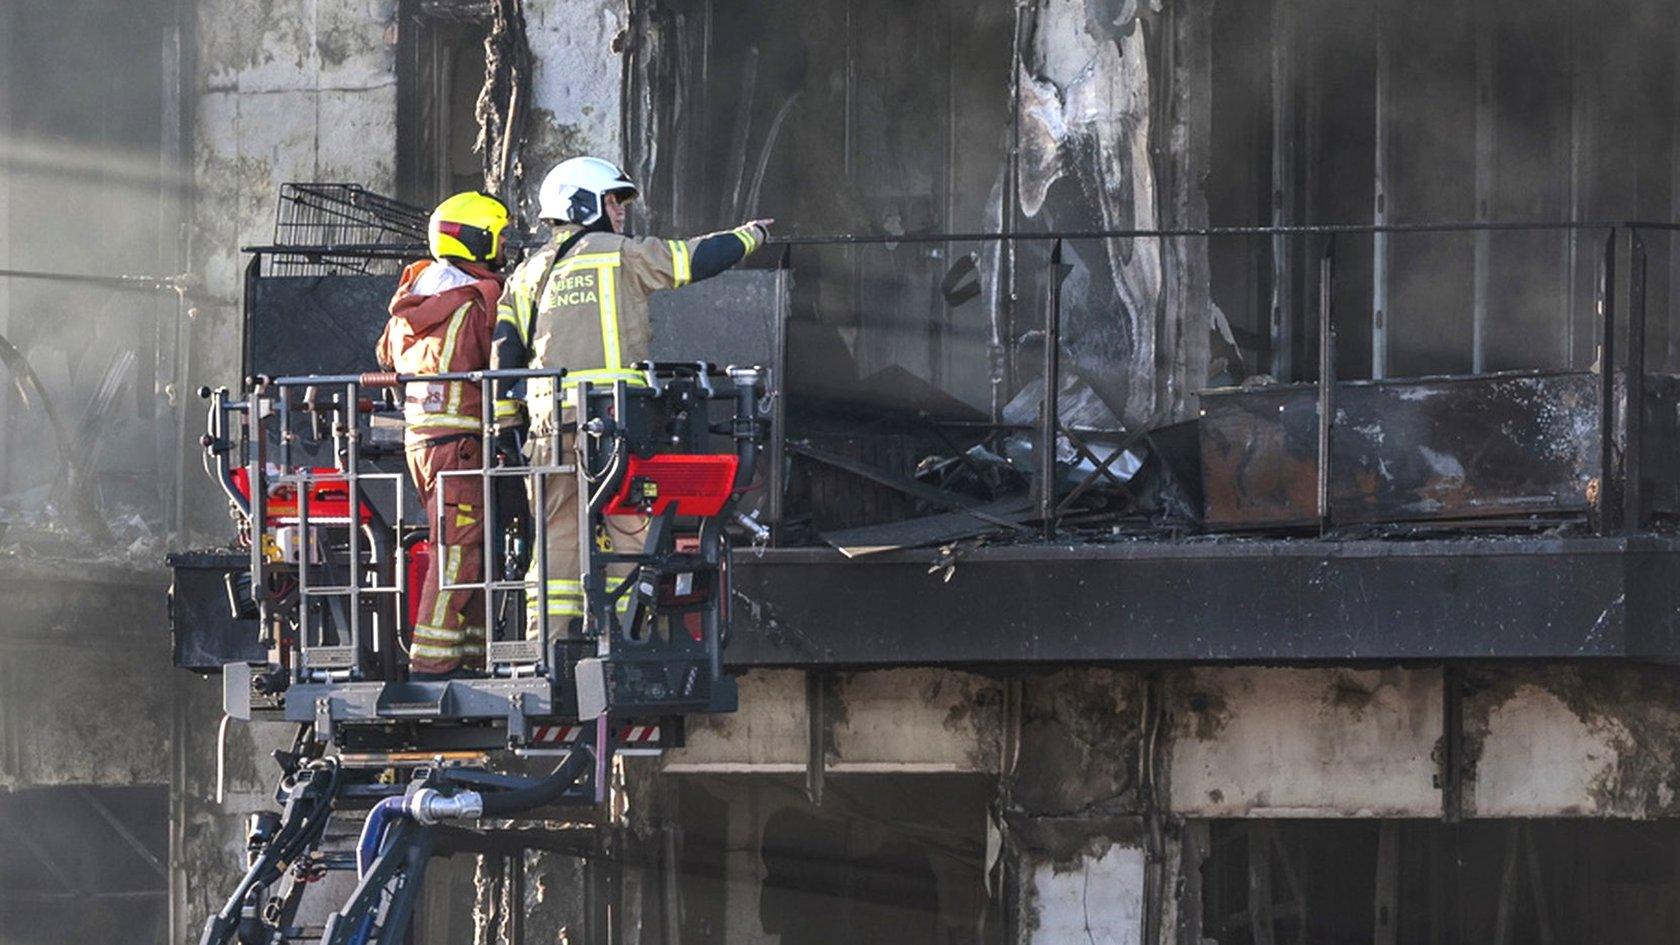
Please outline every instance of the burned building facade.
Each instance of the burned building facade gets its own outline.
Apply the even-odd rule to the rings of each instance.
[[[151,277],[117,284],[0,278],[0,330],[39,381],[0,392],[0,717],[0,827],[30,838],[0,857],[0,891],[0,937],[24,941],[93,891],[37,825],[99,818],[147,881],[109,887],[172,942],[194,939],[243,858],[244,816],[268,805],[281,726],[218,726],[220,687],[166,667],[160,552],[226,542],[225,501],[198,472],[199,384],[236,384],[254,358],[246,247],[277,243],[276,197],[287,182],[349,182],[418,207],[481,185],[506,197],[528,229],[542,172],[578,153],[618,158],[643,187],[633,229],[685,235],[772,216],[778,240],[715,293],[753,328],[737,340],[778,366],[773,480],[751,510],[770,538],[737,548],[730,669],[741,681],[738,713],[689,720],[680,747],[621,759],[605,811],[531,830],[590,836],[592,852],[453,859],[432,872],[416,942],[1142,942],[1146,943],[1671,941],[1680,931],[1680,628],[1674,294],[1680,274],[1680,33],[1664,5],[1283,0],[824,0],[801,4],[708,0],[191,0],[123,5],[133,23],[79,22],[51,3],[2,6],[0,269]],[[354,345],[384,317],[376,305],[327,344]],[[42,434],[42,396],[72,432]],[[704,344],[673,319],[667,350]],[[78,683],[39,684],[60,663]]]

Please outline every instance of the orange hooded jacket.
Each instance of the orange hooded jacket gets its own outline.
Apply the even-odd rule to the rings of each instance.
[[[500,276],[470,263],[424,260],[407,266],[389,305],[390,317],[376,348],[379,362],[385,369],[407,374],[434,374],[487,369],[490,365],[491,341],[502,284]],[[475,433],[480,429],[483,406],[480,385],[461,381],[408,383],[405,395],[406,442],[412,445],[455,435]]]

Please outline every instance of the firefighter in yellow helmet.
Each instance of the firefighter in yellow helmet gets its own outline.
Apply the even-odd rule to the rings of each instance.
[[[614,164],[592,156],[564,161],[548,172],[539,189],[539,217],[554,226],[552,242],[529,257],[511,274],[498,309],[493,362],[495,368],[565,368],[568,381],[645,383],[630,366],[651,357],[648,296],[655,290],[679,287],[726,271],[765,242],[770,219],[750,222],[731,230],[688,239],[637,237],[624,233],[625,206],[638,195],[638,187]],[[527,573],[527,580],[545,580],[551,630],[563,636],[572,620],[583,615],[580,542],[575,479],[556,475],[545,484],[544,507],[533,512],[546,520],[546,574]],[[498,386],[495,416],[502,430],[530,430],[526,451],[535,465],[569,462],[570,436],[564,438],[561,458],[550,455],[548,433],[571,418],[553,416],[551,389],[533,382],[525,402],[513,396],[510,385]],[[612,516],[607,534],[596,539],[616,552],[639,552],[648,520],[633,516]],[[506,462],[517,462],[521,433],[503,433],[498,448]],[[528,625],[535,627],[537,596],[528,599]]]
[[[427,573],[422,588],[410,655],[410,673],[415,678],[441,678],[462,669],[484,666],[486,611],[481,591],[441,591],[440,585],[479,582],[483,574],[482,548],[483,510],[481,479],[463,475],[439,478],[442,471],[481,468],[480,426],[483,408],[480,385],[467,382],[414,382],[404,391],[406,461],[433,530]],[[407,266],[389,306],[390,317],[376,350],[383,368],[407,374],[436,374],[480,370],[489,367],[497,304],[502,291],[503,244],[510,214],[503,202],[485,193],[465,192],[444,199],[431,216],[428,229],[430,258]]]

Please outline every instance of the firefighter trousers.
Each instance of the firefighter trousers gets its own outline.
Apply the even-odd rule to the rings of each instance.
[[[430,523],[432,543],[426,575],[422,584],[410,655],[410,670],[415,673],[442,674],[461,668],[483,669],[485,656],[485,616],[483,594],[477,590],[441,590],[442,585],[480,582],[483,574],[483,491],[481,476],[439,476],[447,470],[481,470],[481,443],[475,434],[410,445],[406,452],[409,469]]]
[[[584,608],[577,476],[573,474],[545,475],[540,513],[545,521],[546,574],[540,572],[542,560],[533,554],[526,580],[546,582],[548,626],[551,639],[576,638],[580,633]],[[594,537],[597,549],[633,554],[643,549],[649,520],[641,516],[605,516],[606,527]],[[556,459],[552,447],[553,439],[545,435],[533,435],[527,449],[533,467],[575,462],[572,434],[560,436],[560,455]],[[538,639],[540,599],[533,589],[527,596],[527,638]],[[633,570],[628,564],[608,567],[609,578],[622,578]],[[617,603],[620,614],[628,608],[628,593]],[[538,507],[533,478],[532,508]]]

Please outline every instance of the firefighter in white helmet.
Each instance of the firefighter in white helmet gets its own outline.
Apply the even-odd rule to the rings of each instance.
[[[539,217],[555,227],[550,243],[526,259],[510,276],[499,303],[492,365],[498,369],[565,368],[568,381],[645,383],[631,365],[651,358],[648,296],[655,290],[679,287],[727,271],[764,243],[771,220],[756,220],[727,231],[684,240],[629,236],[623,231],[626,206],[639,195],[637,185],[616,165],[593,156],[568,159],[548,172],[539,190]],[[559,634],[584,613],[575,479],[556,475],[545,484],[544,508],[537,512],[546,519],[547,574],[527,576],[545,581],[551,626]],[[547,434],[571,416],[553,416],[551,389],[533,382],[524,402],[512,396],[512,385],[500,385],[494,411],[502,431],[499,448],[504,463],[517,463],[525,430],[531,433],[525,451],[536,466],[567,461],[572,438],[563,441],[561,458],[550,455]],[[640,551],[647,522],[640,517],[612,516],[608,533],[596,537],[603,547],[622,552]],[[537,595],[528,600],[528,623],[535,628]]]

